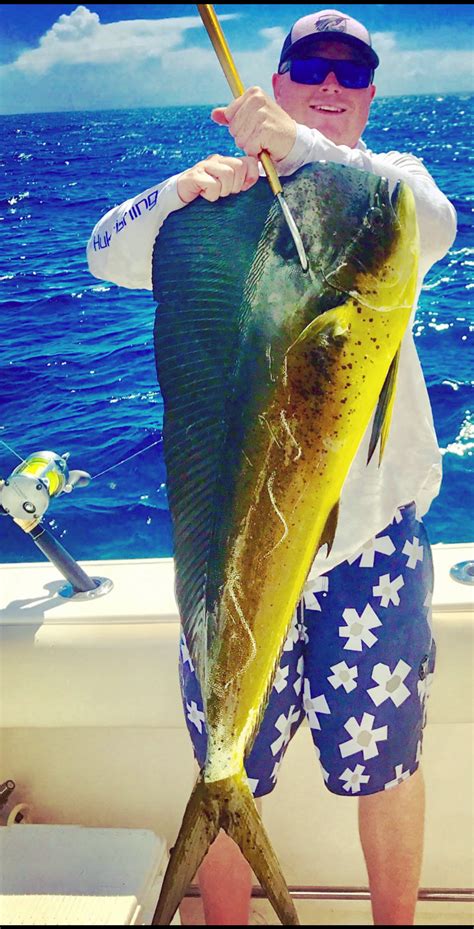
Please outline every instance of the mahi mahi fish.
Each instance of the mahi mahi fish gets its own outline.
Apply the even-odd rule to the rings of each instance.
[[[239,845],[284,926],[299,922],[277,859],[256,808],[244,767],[264,712],[294,611],[317,550],[334,537],[341,488],[375,410],[369,455],[387,439],[400,345],[413,308],[417,279],[418,233],[413,193],[400,182],[391,197],[386,179],[346,167],[318,162],[282,179],[284,195],[300,229],[310,268],[303,273],[282,213],[263,178],[246,193],[210,203],[201,198],[166,219],[152,254],[154,295],[158,302],[155,326],[155,356],[164,405],[164,446],[169,504],[173,523],[176,593],[183,630],[202,692],[208,740],[206,759],[189,801],[166,873],[153,923],[168,925],[209,847],[221,828]]]

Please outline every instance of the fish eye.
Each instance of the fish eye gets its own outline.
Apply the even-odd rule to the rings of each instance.
[[[383,214],[381,209],[377,207],[371,207],[368,211],[366,218],[366,222],[370,227],[375,228],[381,228],[383,224]]]

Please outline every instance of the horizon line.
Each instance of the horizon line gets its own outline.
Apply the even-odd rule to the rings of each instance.
[[[121,112],[129,110],[146,110],[196,108],[223,106],[227,105],[225,101],[199,104],[194,103],[145,105],[104,107],[95,107],[88,109],[81,108],[76,110],[66,109],[43,110],[8,112],[0,112],[0,116],[7,117],[33,115],[47,115],[55,113],[68,113],[72,114],[102,112]],[[474,90],[465,90],[467,91],[445,92],[441,91],[429,93],[409,93],[381,95],[376,97],[372,106],[383,100],[399,99],[409,97],[421,97],[438,98],[455,97],[468,98],[474,96]]]

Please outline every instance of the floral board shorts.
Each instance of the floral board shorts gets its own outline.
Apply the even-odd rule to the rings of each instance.
[[[307,584],[292,621],[262,723],[244,765],[255,797],[262,796],[273,790],[287,746],[304,719],[308,721],[327,788],[339,795],[365,795],[392,788],[413,774],[419,765],[426,714],[426,702],[434,670],[436,650],[431,628],[431,604],[433,585],[433,569],[430,545],[423,523],[417,519],[414,503],[398,509],[391,524],[346,561]],[[207,741],[201,692],[183,636],[180,649],[180,680],[186,720],[199,766],[204,765]]]

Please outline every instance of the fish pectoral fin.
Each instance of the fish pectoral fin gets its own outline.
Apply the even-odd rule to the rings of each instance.
[[[319,543],[319,547],[325,544],[328,546],[327,555],[329,555],[331,551],[336,531],[339,512],[339,499],[334,505],[331,510],[326,521]]]
[[[258,878],[283,925],[299,925],[297,914],[278,862],[262,823],[244,771],[219,781],[205,782],[202,775],[195,787],[187,806],[177,840],[172,850],[156,911],[152,921],[152,925],[169,925],[181,900],[213,841],[221,828],[236,842]]]
[[[369,445],[367,460],[367,465],[371,460],[380,438],[379,465],[381,463],[389,432],[393,409],[395,395],[395,391],[400,355],[400,347],[396,353],[393,359],[385,379],[379,398],[375,413]]]

